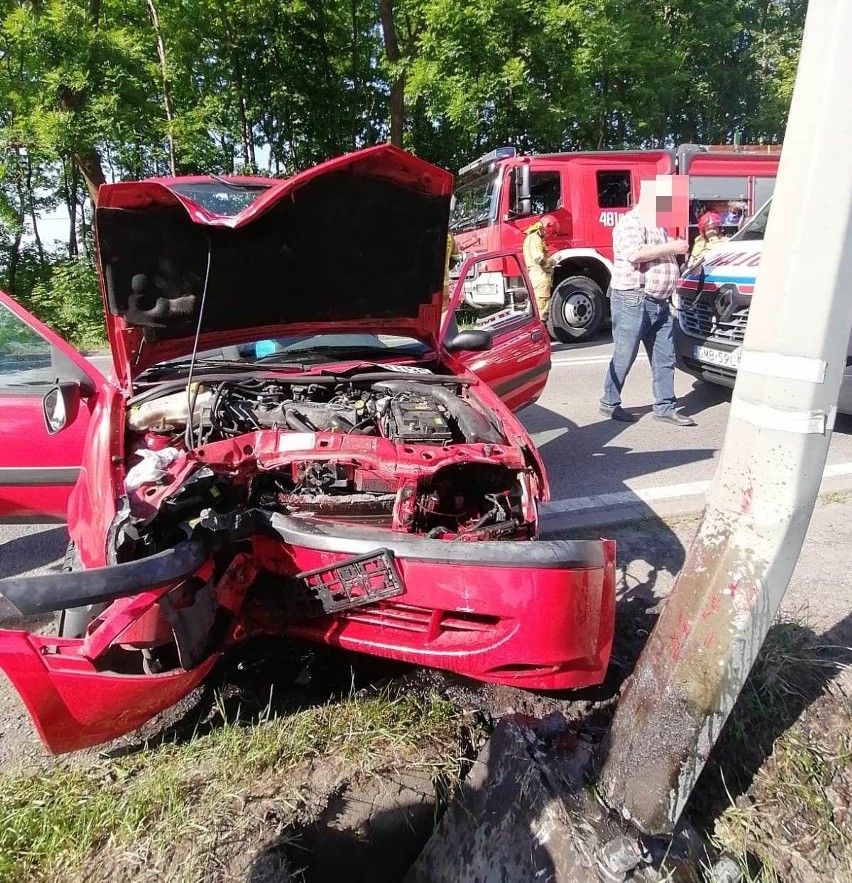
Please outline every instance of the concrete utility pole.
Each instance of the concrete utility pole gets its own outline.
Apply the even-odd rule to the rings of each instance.
[[[805,537],[825,463],[852,323],[852,90],[852,0],[810,0],[802,49],[780,169],[722,454],[699,532],[662,615],[651,636],[618,707],[599,784],[606,799],[646,833],[669,833],[675,824],[751,668],[785,592]]]

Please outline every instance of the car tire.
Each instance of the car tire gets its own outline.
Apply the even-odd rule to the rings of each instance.
[[[593,339],[599,333],[604,317],[604,296],[600,286],[591,279],[583,276],[572,276],[563,280],[556,285],[551,298],[547,326],[552,339],[565,343],[575,343]]]
[[[58,636],[65,638],[83,638],[89,624],[107,605],[102,603],[76,608],[69,608],[59,612],[58,623]],[[79,571],[82,567],[74,542],[69,542],[63,562],[62,571],[67,572]]]

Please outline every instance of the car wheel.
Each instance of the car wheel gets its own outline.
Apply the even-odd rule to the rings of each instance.
[[[561,281],[554,289],[551,300],[547,325],[552,338],[564,343],[579,342],[589,340],[596,336],[603,322],[604,310],[604,301],[602,289],[592,280],[583,276],[572,276]]]
[[[83,607],[66,609],[59,612],[58,627],[58,636],[66,638],[82,638],[89,624],[107,605],[102,603]],[[74,542],[69,542],[63,562],[62,568],[63,572],[71,572],[80,570],[82,566]]]

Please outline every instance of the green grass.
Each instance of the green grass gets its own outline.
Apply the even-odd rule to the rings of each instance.
[[[814,879],[852,879],[852,826],[844,815],[843,804],[852,790],[852,702],[840,686],[830,680],[840,667],[831,648],[822,647],[812,631],[796,621],[782,621],[773,627],[714,754],[724,759],[719,764],[728,787],[739,764],[757,766],[757,758],[766,755],[754,778],[745,800],[734,801],[729,793],[730,806],[717,821],[714,834],[717,844],[740,862],[747,880],[773,883],[811,873]]]
[[[96,867],[105,853],[135,857],[142,865],[165,867],[183,851],[194,859],[177,879],[205,879],[217,846],[243,808],[260,793],[280,795],[284,805],[296,810],[300,783],[286,779],[300,764],[323,757],[348,759],[356,769],[375,770],[402,757],[421,757],[439,773],[458,768],[460,714],[453,704],[437,697],[424,697],[396,691],[385,691],[366,698],[355,697],[280,717],[269,716],[250,727],[231,722],[182,744],[165,744],[123,758],[97,761],[84,767],[60,763],[39,775],[0,774],[0,881],[68,879],[85,866]]]

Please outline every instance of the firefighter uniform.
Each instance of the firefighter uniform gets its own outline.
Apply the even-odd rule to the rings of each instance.
[[[699,233],[694,242],[688,262],[688,267],[693,267],[705,258],[716,245],[727,240],[727,237],[721,235],[722,216],[718,213],[710,211],[703,214],[697,221]]]
[[[551,261],[547,254],[544,235],[544,228],[540,220],[527,229],[523,245],[523,256],[527,271],[532,284],[540,316],[543,321],[547,318],[551,296],[553,276],[553,269]]]
[[[449,307],[450,293],[451,286],[450,269],[451,262],[457,261],[461,255],[457,248],[452,233],[448,233],[445,260],[445,267],[444,286],[442,302],[442,315],[446,313]]]

